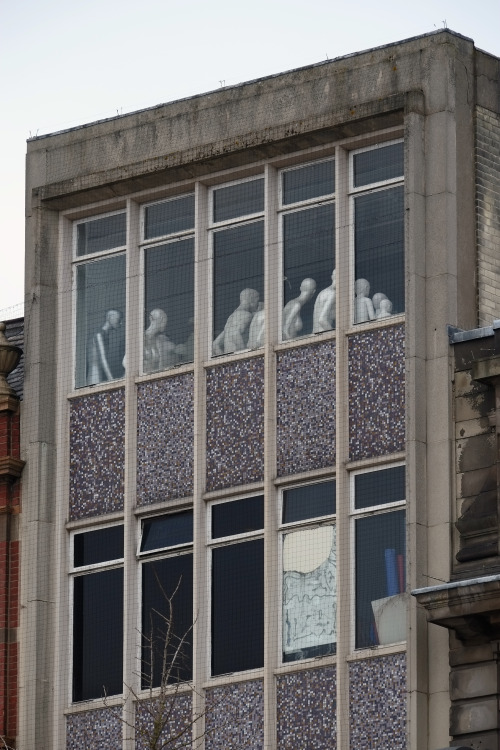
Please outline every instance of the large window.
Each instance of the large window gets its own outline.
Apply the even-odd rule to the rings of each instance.
[[[404,262],[404,189],[402,183],[404,171],[404,154],[402,141],[385,146],[357,151],[352,154],[352,179],[354,226],[354,275],[354,323],[363,323],[373,320],[381,320],[405,311]]]
[[[335,481],[328,481],[284,490],[282,496],[282,653],[284,662],[332,654],[336,652],[337,576],[336,529],[332,521],[336,508]]]
[[[148,689],[191,679],[192,673],[193,590],[193,557],[192,553],[193,531],[193,512],[189,510],[143,519],[139,550],[142,572],[141,663],[141,688]]]
[[[357,474],[352,477],[353,487],[353,514],[355,545],[356,633],[355,644],[357,649],[388,644],[406,640],[406,568],[405,525],[405,466],[396,466]]]
[[[91,531],[76,533],[72,537],[73,579],[73,678],[72,695],[73,701],[81,701],[122,693],[123,609],[123,525],[118,525]]]
[[[214,503],[211,508],[211,522],[210,531],[212,580],[211,593],[212,650],[211,671],[213,676],[263,667],[264,637],[264,563],[262,534],[264,522],[263,495],[226,502]]]

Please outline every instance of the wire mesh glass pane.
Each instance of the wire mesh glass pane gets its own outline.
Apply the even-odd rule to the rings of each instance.
[[[361,323],[371,320],[385,318],[405,311],[404,264],[404,190],[402,186],[355,197],[355,323]]]
[[[144,352],[143,367],[145,373],[161,371],[184,362],[192,362],[194,355],[194,239],[190,237],[145,250],[145,283]]]
[[[224,503],[212,505],[212,539],[241,534],[262,529],[264,525],[264,500],[263,495]]]
[[[335,277],[332,272],[335,267],[335,205],[331,203],[285,214],[283,218],[284,271],[284,305],[282,327],[282,340],[289,340],[300,336],[335,328]]]
[[[88,700],[121,693],[123,688],[122,681],[123,621],[123,570],[119,568],[76,577],[74,581],[73,654],[73,701]]]
[[[126,243],[126,212],[121,213],[77,224],[77,256],[82,256],[124,246]]]
[[[212,676],[263,667],[264,633],[264,573],[263,540],[259,539],[212,549]]]
[[[283,542],[283,611],[282,615],[283,643],[283,662],[292,661],[335,653],[336,647],[336,623],[337,601],[336,584],[337,574],[335,526],[323,526],[318,528],[302,530],[284,535]]]
[[[74,534],[74,566],[77,567],[95,564],[123,558],[123,525]]]
[[[123,377],[125,372],[123,364],[125,352],[124,312],[125,308],[125,254],[111,257],[77,266],[76,367],[76,386],[92,385]]]
[[[195,214],[195,195],[191,194],[159,203],[146,206],[144,210],[144,238],[149,239],[188,230],[194,228]]]
[[[263,261],[264,239],[264,221],[258,221],[215,232],[213,236],[214,259],[213,263],[214,303],[213,323],[214,337],[213,351],[215,355],[248,349],[250,328],[254,316],[259,310],[259,303],[263,303],[264,266]]]
[[[391,468],[359,474],[355,476],[355,509],[361,509],[384,504],[403,501],[405,500],[405,465]]]
[[[403,142],[387,146],[369,150],[359,153],[353,154],[354,176],[354,186],[358,187],[391,179],[402,177],[404,173],[404,155]]]
[[[282,519],[283,523],[291,523],[307,519],[316,518],[336,513],[336,485],[335,481],[330,481],[293,488],[283,491],[283,502]]]
[[[157,517],[145,519],[142,524],[142,534],[140,552],[147,552],[159,549],[163,549],[174,546],[192,543],[193,539],[193,511],[186,511],[179,513],[174,513]]]
[[[405,557],[405,511],[399,511],[360,518],[355,521],[356,577],[356,648],[363,648],[402,641],[406,639],[406,600],[404,594],[406,586]]]
[[[230,186],[219,188],[213,191],[213,221],[218,222],[262,212],[264,209],[264,178],[235,184]]]
[[[145,689],[192,679],[193,577],[193,554],[185,554],[177,556],[151,561],[142,565],[142,629],[141,633],[142,651],[141,686]]]
[[[286,205],[297,202],[333,194],[335,191],[335,171],[334,160],[328,160],[293,169],[287,170],[282,173],[282,204]]]

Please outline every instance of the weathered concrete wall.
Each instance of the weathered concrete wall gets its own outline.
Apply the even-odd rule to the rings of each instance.
[[[478,278],[479,325],[491,325],[492,320],[500,317],[500,115],[482,107],[478,107],[476,115],[476,182]]]

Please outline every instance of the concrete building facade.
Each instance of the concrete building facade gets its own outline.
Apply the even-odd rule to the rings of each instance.
[[[206,748],[381,748],[437,750],[464,733],[451,720],[449,633],[427,620],[426,608],[410,591],[435,589],[465,571],[452,561],[464,544],[452,530],[464,511],[458,505],[453,406],[453,354],[447,328],[466,330],[490,323],[498,313],[500,61],[452,31],[440,32],[29,141],[27,164],[26,368],[22,434],[23,481],[22,648],[20,695],[20,748],[148,748],[155,717],[168,718],[164,730]],[[171,670],[161,675],[162,656]]]

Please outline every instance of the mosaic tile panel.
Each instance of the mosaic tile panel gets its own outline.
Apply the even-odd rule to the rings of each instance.
[[[158,748],[163,747],[171,749],[186,747],[190,747],[192,724],[192,703],[190,694],[173,694],[167,700],[163,707],[156,701],[143,701],[137,705],[135,731],[136,735],[135,750],[148,750],[151,746],[151,739],[153,735],[153,727],[158,720],[162,722],[168,717],[165,728],[161,734]]]
[[[350,750],[373,750],[385,747],[395,750],[406,750],[406,653],[353,662],[349,666],[350,690]]]
[[[405,374],[404,325],[389,327],[352,336],[349,340],[349,445],[350,459],[354,460],[393,453],[404,450],[405,446]]]
[[[66,716],[66,750],[122,750],[122,722],[120,718],[121,711],[120,707],[113,708],[99,709]]]
[[[261,680],[234,684],[211,689],[206,691],[207,701],[205,723],[206,729],[205,750],[260,750],[264,747],[264,713],[263,684]]]
[[[104,514],[123,509],[124,486],[124,434],[125,424],[124,401],[124,390],[120,389],[94,395],[77,398],[70,404],[70,520]]]
[[[329,748],[333,750],[337,747],[336,734],[337,725],[336,718],[336,670],[334,666],[298,672],[281,676],[277,680],[277,750],[309,750]]]
[[[320,344],[286,351],[278,355],[277,368],[277,471],[279,477],[306,471],[335,465],[335,342],[330,341]]]
[[[208,491],[260,481],[263,479],[264,457],[263,435],[264,427],[264,363],[262,357],[212,368],[207,375],[207,487]]]
[[[140,385],[138,389],[137,464],[137,504],[141,506],[173,498],[187,497],[193,493],[194,408],[194,379],[192,373]]]

